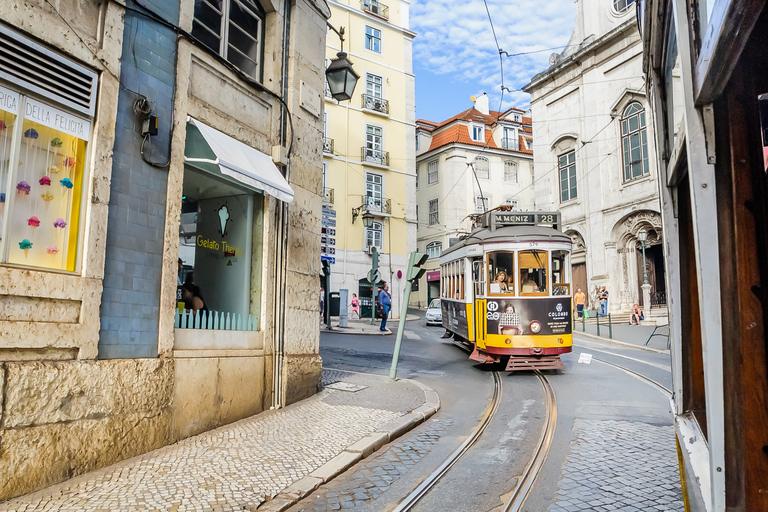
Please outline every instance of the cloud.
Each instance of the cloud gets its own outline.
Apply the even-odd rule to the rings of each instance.
[[[416,0],[411,9],[411,27],[417,34],[413,47],[414,59],[420,66],[434,74],[448,76],[453,81],[476,86],[478,94],[486,91],[490,97],[492,110],[498,108],[501,97],[501,81],[499,55],[493,36],[483,0],[464,2],[457,0]],[[550,53],[563,51],[547,49],[566,45],[573,30],[575,11],[573,0],[518,0],[511,2],[488,0],[488,5],[500,48],[510,54],[527,53],[512,57],[502,57],[504,85],[511,89],[520,89],[536,74],[548,68]],[[503,108],[529,105],[530,99],[528,94],[517,91],[504,94]]]

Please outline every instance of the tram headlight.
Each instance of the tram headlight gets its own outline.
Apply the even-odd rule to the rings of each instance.
[[[541,323],[536,320],[534,320],[530,322],[529,327],[529,331],[533,334],[537,334],[541,331],[542,327]]]
[[[506,338],[505,343],[509,345],[510,343],[511,345],[512,341],[510,338]]]

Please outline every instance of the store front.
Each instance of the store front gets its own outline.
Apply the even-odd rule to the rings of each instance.
[[[181,205],[182,209],[179,230],[179,258],[180,262],[175,320],[176,334],[175,348],[258,348],[263,346],[263,338],[254,334],[263,330],[262,305],[262,289],[265,257],[264,230],[266,201],[265,193],[289,202],[293,199],[292,190],[268,156],[191,117],[187,126],[184,173]],[[225,338],[193,331],[240,331]]]
[[[436,270],[434,271],[430,271],[426,273],[427,289],[427,304],[430,304],[433,299],[440,297],[440,270]]]

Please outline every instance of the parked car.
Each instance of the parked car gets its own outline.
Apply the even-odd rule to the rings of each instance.
[[[441,301],[438,297],[438,299],[433,299],[429,305],[426,314],[426,321],[427,325],[442,325],[442,320]]]

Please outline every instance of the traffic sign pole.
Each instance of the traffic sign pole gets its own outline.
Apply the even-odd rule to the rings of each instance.
[[[412,288],[412,284],[411,281],[406,281],[401,310],[400,320],[398,326],[394,351],[389,376],[391,380],[396,380],[397,368],[405,325],[407,314],[409,300]]]

